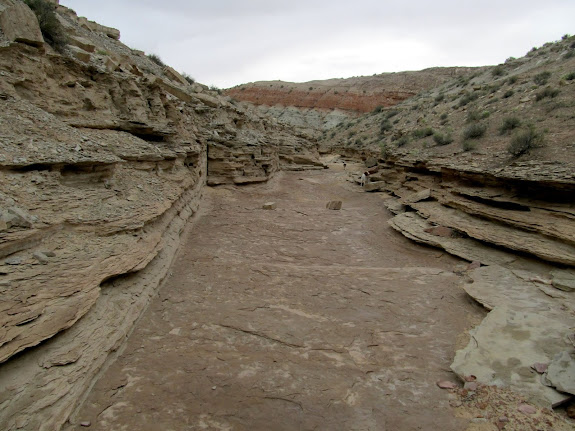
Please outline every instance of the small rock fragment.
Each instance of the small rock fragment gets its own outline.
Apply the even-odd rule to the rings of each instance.
[[[474,270],[481,267],[481,263],[478,261],[474,261],[468,265],[467,270],[470,271]]]
[[[84,422],[80,422],[80,426],[85,427],[89,427],[91,426],[91,422],[89,421],[82,421]]]
[[[33,257],[37,260],[42,264],[45,265],[49,263],[49,258],[43,253],[39,251],[37,251],[33,253]]]
[[[533,368],[537,373],[542,374],[547,371],[548,365],[549,364],[539,363],[535,363],[531,366],[532,370]]]
[[[334,210],[340,210],[342,207],[342,201],[329,201],[326,206],[327,209]]]
[[[18,257],[15,257],[11,258],[5,259],[4,263],[8,265],[19,265],[22,263],[22,259]]]
[[[273,210],[277,208],[277,204],[274,202],[267,202],[261,207],[265,210]]]
[[[530,414],[535,414],[537,411],[538,410],[534,407],[528,404],[523,403],[518,406],[518,411],[523,412],[521,413],[532,415]]]
[[[51,251],[42,251],[43,254],[48,257],[54,257],[56,256],[55,252]]]
[[[450,381],[440,381],[436,383],[438,387],[444,389],[455,389],[459,386],[458,385]]]
[[[478,387],[478,386],[477,382],[467,382],[464,384],[464,388],[470,391],[476,391]]]

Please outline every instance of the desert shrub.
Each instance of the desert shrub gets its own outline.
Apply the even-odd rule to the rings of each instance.
[[[439,95],[435,97],[434,101],[437,103],[438,103],[444,100],[445,96],[443,93],[440,93]]]
[[[36,15],[44,40],[58,52],[62,52],[67,43],[65,33],[56,15],[54,5],[44,0],[24,0],[24,1]]]
[[[395,141],[396,146],[398,147],[402,147],[408,144],[409,142],[409,137],[404,135]]]
[[[375,114],[381,112],[383,109],[384,108],[380,105],[379,105],[375,107],[372,112],[373,113]]]
[[[480,120],[481,119],[481,115],[479,111],[474,110],[467,112],[466,122],[469,123],[475,122]]]
[[[186,73],[182,73],[183,78],[190,84],[194,84],[195,83],[195,79]]]
[[[574,80],[575,78],[575,72],[572,72],[568,74],[563,78],[566,80],[571,81],[569,80]]]
[[[216,86],[214,85],[210,85],[209,90],[216,92],[218,94],[222,94],[222,90]]]
[[[476,122],[482,119],[488,118],[490,116],[490,112],[487,110],[480,112],[476,110],[472,110],[468,112],[466,120],[467,123],[471,123]]]
[[[440,119],[442,120],[446,120],[448,118],[448,114],[445,112],[441,114]]]
[[[506,150],[513,156],[518,157],[528,152],[532,149],[536,147],[540,144],[542,140],[542,136],[536,131],[534,126],[530,125],[528,129],[514,136],[511,141]]]
[[[391,110],[386,113],[386,119],[389,119],[397,115],[401,111],[397,110]]]
[[[499,129],[500,134],[504,134],[509,131],[513,130],[517,128],[521,125],[521,120],[517,117],[509,117],[505,118],[500,128]]]
[[[571,58],[575,56],[575,49],[572,49],[566,53],[563,58],[566,59],[567,59]]]
[[[390,156],[390,149],[387,143],[386,142],[382,142],[381,144],[380,142],[381,156],[384,160],[385,159]]]
[[[387,131],[392,130],[393,126],[387,119],[382,122],[380,127],[380,131],[382,134],[386,132]]]
[[[507,83],[511,85],[516,83],[518,81],[518,77],[517,76],[513,76],[508,78]]]
[[[421,139],[425,137],[432,136],[434,132],[432,128],[428,127],[427,128],[423,128],[414,130],[412,133],[413,137],[417,139]]]
[[[473,101],[477,100],[479,96],[479,94],[477,93],[468,93],[464,95],[463,95],[459,102],[459,107],[462,107]]]
[[[536,94],[536,101],[539,101],[545,98],[554,98],[558,95],[560,91],[558,89],[554,89],[548,86],[544,89]]]
[[[469,126],[464,130],[463,136],[464,140],[471,139],[478,139],[482,137],[485,133],[486,129],[486,125],[477,123]]]
[[[503,76],[505,73],[505,68],[501,65],[499,65],[492,69],[492,76],[495,77]]]
[[[468,152],[476,149],[477,145],[476,141],[472,141],[466,140],[464,142],[463,140],[462,147],[463,151]]]
[[[546,84],[551,76],[551,72],[547,71],[545,71],[535,75],[533,79],[536,84],[541,86]]]
[[[503,94],[503,98],[508,98],[512,96],[513,96],[514,92],[513,90],[508,90]]]
[[[448,145],[452,143],[453,139],[450,134],[445,134],[445,135],[438,132],[437,132],[433,134],[433,138],[436,144],[440,146]]]
[[[161,67],[164,67],[165,65],[165,64],[158,55],[151,53],[153,54],[148,54],[147,56],[150,60],[156,64]]]

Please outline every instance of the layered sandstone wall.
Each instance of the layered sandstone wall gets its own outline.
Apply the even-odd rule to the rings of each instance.
[[[0,293],[0,428],[7,430],[26,429],[50,430],[59,429],[102,369],[119,349],[165,277],[179,244],[181,234],[197,212],[205,184],[242,184],[269,180],[278,169],[317,164],[317,145],[274,121],[230,103],[201,84],[190,83],[175,70],[155,63],[141,52],[132,50],[119,42],[119,32],[76,16],[71,10],[58,6],[58,18],[70,42],[60,54],[43,42],[33,13],[19,0],[1,0],[0,13],[7,23],[24,15],[29,35],[0,33]]]

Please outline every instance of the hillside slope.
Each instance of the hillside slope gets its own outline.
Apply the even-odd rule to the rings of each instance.
[[[370,112],[379,107],[391,107],[425,90],[430,89],[459,76],[464,76],[477,70],[477,68],[464,68],[448,67],[446,68],[432,68],[420,71],[376,74],[372,76],[311,81],[303,83],[296,83],[277,81],[268,81],[245,84],[225,90],[225,94],[236,100],[253,104],[262,112],[273,116],[283,123],[315,130],[323,130],[332,128],[349,117],[354,117],[360,114]]]
[[[341,124],[333,131],[324,133],[320,143],[323,152],[340,154],[345,159],[363,159],[373,174],[364,191],[386,192],[386,207],[396,215],[388,224],[412,240],[444,250],[471,262],[468,281],[461,288],[492,312],[474,331],[468,346],[457,353],[452,368],[462,379],[475,375],[479,382],[490,385],[508,385],[533,401],[548,406],[559,404],[575,393],[575,382],[565,371],[575,365],[573,329],[575,325],[575,109],[575,37],[566,36],[561,40],[533,50],[526,56],[444,84],[395,106]],[[532,368],[534,363],[542,363],[550,369],[541,378]]]

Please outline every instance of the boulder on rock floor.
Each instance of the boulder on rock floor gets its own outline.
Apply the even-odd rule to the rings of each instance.
[[[342,201],[330,201],[326,204],[326,208],[332,210],[340,210],[342,207]]]

